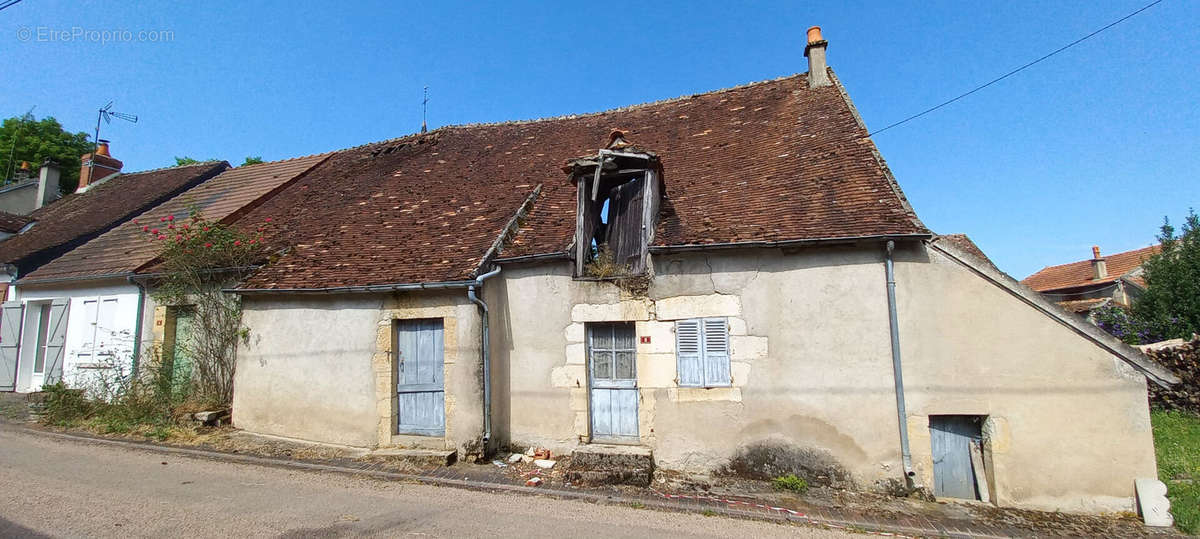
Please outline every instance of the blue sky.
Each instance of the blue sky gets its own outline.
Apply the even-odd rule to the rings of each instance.
[[[216,157],[238,163],[249,154],[277,160],[404,135],[419,128],[422,85],[430,86],[430,126],[533,118],[592,111],[695,93],[806,71],[804,29],[819,23],[830,43],[828,57],[870,128],[876,129],[943,101],[1105,25],[1151,1],[1051,2],[684,2],[635,4],[531,2],[464,3],[334,2],[192,2],[187,4],[26,0],[0,13],[0,117],[18,116],[36,104],[35,116],[55,115],[69,130],[92,132],[97,108],[112,99],[115,110],[139,114],[138,125],[115,122],[101,132],[129,171],[168,166],[175,156]],[[1164,214],[1178,222],[1200,196],[1200,1],[1167,0],[1117,27],[951,106],[874,138],[922,220],[937,233],[966,232],[1005,270],[1019,279],[1042,267],[1088,257],[1093,243],[1110,253],[1150,245]],[[76,27],[85,31],[130,31],[131,41],[101,43],[86,36],[52,40],[52,32],[72,33]],[[157,41],[139,40],[140,33],[171,32]]]

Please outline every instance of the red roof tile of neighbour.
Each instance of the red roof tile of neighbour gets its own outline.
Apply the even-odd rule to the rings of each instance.
[[[1020,281],[1036,291],[1043,292],[1112,282],[1137,268],[1147,259],[1161,250],[1160,245],[1154,245],[1145,248],[1104,256],[1107,276],[1101,279],[1094,279],[1091,259],[1084,260],[1061,265],[1047,267]]]
[[[54,260],[23,278],[22,283],[44,280],[70,279],[130,273],[155,258],[159,248],[147,238],[141,227],[157,225],[160,219],[170,216],[180,219],[187,217],[193,209],[197,210],[209,221],[232,221],[262,200],[327,158],[326,154],[245,166],[227,170],[219,175],[139,215],[131,221],[115,228]]]
[[[11,234],[15,234],[21,230],[24,226],[33,221],[32,217],[0,211],[0,232],[6,232]]]
[[[317,288],[463,280],[471,277],[525,199],[539,184],[543,187],[515,237],[505,247],[500,257],[564,252],[574,238],[576,201],[575,187],[560,168],[567,159],[596,153],[613,128],[622,128],[630,142],[661,157],[666,192],[655,245],[679,245],[842,238],[928,233],[898,189],[839,85],[809,90],[804,76],[793,76],[719,91],[599,113],[541,120],[452,127],[339,152],[301,181],[254,211],[247,219],[279,218],[277,245],[295,245],[294,251],[260,271],[243,286],[253,289]]]
[[[195,164],[119,175],[102,183],[93,186],[83,193],[74,193],[32,212],[30,216],[36,223],[31,229],[0,244],[0,262],[15,264],[22,273],[27,273],[69,250],[181,192],[215,176],[230,166],[222,161]]]

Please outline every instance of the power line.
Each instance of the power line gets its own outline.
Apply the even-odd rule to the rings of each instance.
[[[10,0],[6,1],[0,1],[0,10],[10,7],[20,2],[22,0]]]
[[[1021,66],[967,92],[937,105],[880,129],[869,133],[868,137],[874,135],[911,121],[964,98],[1043,61],[1127,20],[1148,9],[1162,2],[1164,0],[1156,0],[1113,22],[1043,56]]]

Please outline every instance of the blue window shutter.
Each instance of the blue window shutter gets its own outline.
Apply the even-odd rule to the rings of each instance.
[[[704,385],[708,387],[717,386],[727,386],[731,384],[728,324],[725,318],[706,318],[702,320],[703,326],[703,353]]]
[[[677,345],[676,349],[678,369],[678,385],[683,386],[702,386],[704,382],[704,376],[702,360],[702,342],[700,320],[696,319],[678,321],[676,325],[676,339]]]

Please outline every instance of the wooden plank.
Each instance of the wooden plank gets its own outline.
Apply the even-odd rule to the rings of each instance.
[[[979,441],[971,440],[970,442],[971,460],[979,499],[983,502],[990,503],[989,485],[986,476],[986,472]]]

